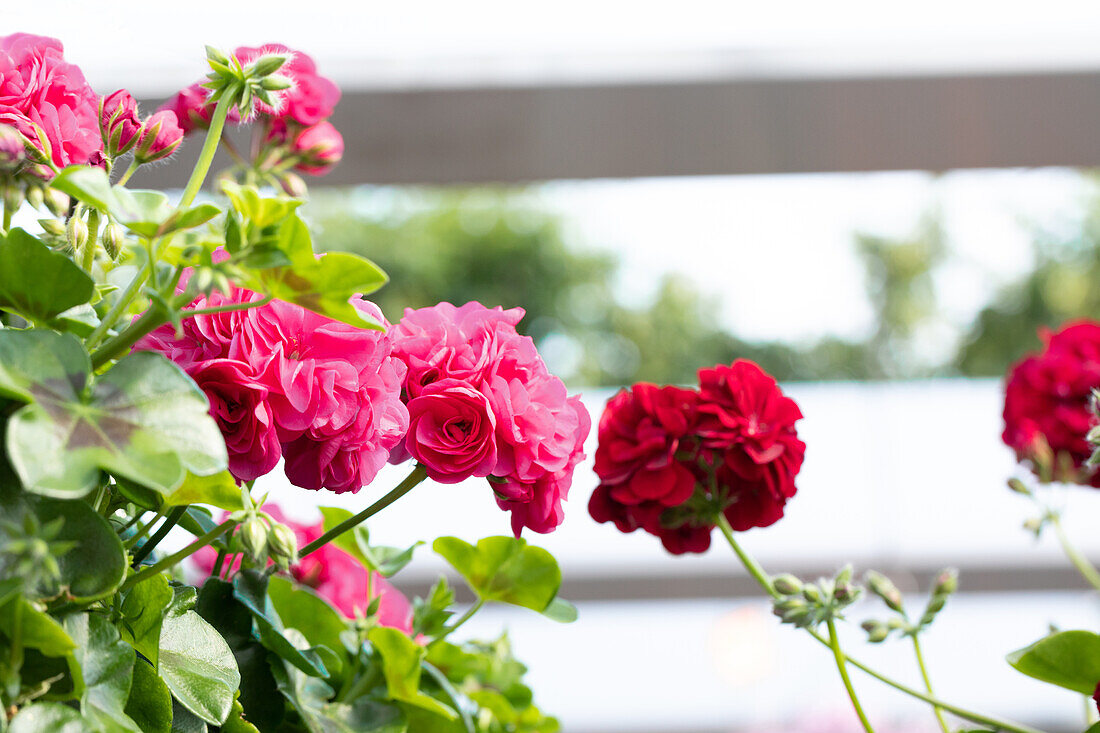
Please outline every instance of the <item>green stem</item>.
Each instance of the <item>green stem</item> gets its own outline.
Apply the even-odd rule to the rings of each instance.
[[[136,171],[140,165],[136,159],[134,159],[120,178],[114,185],[118,186],[122,186],[126,184]]]
[[[260,300],[234,304],[224,306],[185,310],[180,311],[181,318],[186,318],[204,315],[209,315],[244,310],[261,307],[266,305],[275,299],[273,295],[269,295]]]
[[[14,212],[12,208],[8,203],[5,196],[3,207],[3,231],[5,234],[10,231],[12,219]]]
[[[227,550],[223,547],[218,550],[218,553],[211,571],[210,577],[218,578],[221,574],[221,568],[226,556]]]
[[[230,528],[236,525],[236,520],[229,519],[219,525],[184,548],[170,555],[132,575],[122,584],[119,591],[124,592],[148,578],[158,574],[167,569],[172,567],[204,547],[210,544]]]
[[[204,182],[218,148],[224,126],[232,101],[237,95],[224,92],[212,115],[211,122],[198,160],[179,203],[179,209],[185,209],[193,202]]]
[[[10,640],[11,644],[9,664],[11,671],[16,672],[20,670],[24,660],[22,636],[23,618],[23,597],[20,595],[14,599],[12,626]]]
[[[168,317],[160,307],[150,307],[142,315],[123,331],[110,339],[92,352],[91,359],[93,369],[97,369],[112,359],[122,354],[143,337],[168,321]]]
[[[1072,544],[1061,523],[1059,515],[1055,512],[1048,513],[1050,523],[1054,527],[1056,535],[1066,556],[1090,585],[1100,591],[1100,573],[1084,555]]]
[[[829,644],[833,652],[838,670],[852,705],[863,727],[867,733],[875,733],[861,706],[847,671],[847,660],[840,646],[836,631],[835,622],[832,618],[828,618],[827,625],[829,636]]]
[[[480,598],[453,624],[444,630],[444,632],[434,639],[430,644],[435,644],[441,641],[458,629],[473,617],[484,605],[484,600]]]
[[[299,557],[303,558],[317,550],[336,537],[353,528],[391,504],[408,492],[427,477],[426,469],[418,464],[400,484],[384,496],[361,512],[347,519],[324,533],[319,537],[302,548],[299,553]]]
[[[138,272],[122,292],[104,318],[88,337],[86,341],[87,348],[92,348],[99,344],[110,328],[121,316],[140,292],[146,282],[147,276],[143,268]]]
[[[922,650],[917,633],[911,635],[915,654],[918,665],[927,692],[931,697],[935,694],[932,687],[930,679],[924,659]],[[938,706],[933,706],[935,715],[943,733],[950,733],[950,730],[943,715],[942,709]]]
[[[132,563],[132,567],[137,567],[167,535],[171,530],[176,525],[186,512],[187,506],[176,506],[172,510],[155,534],[134,553]]]
[[[124,546],[129,549],[136,545],[152,528],[164,515],[163,508],[156,510],[153,518],[147,523],[142,526],[135,535],[125,541]]]
[[[100,214],[98,210],[92,209],[89,213],[87,224],[88,228],[88,233],[87,240],[84,246],[82,267],[85,271],[90,273],[94,265],[98,236],[100,220]]]
[[[916,690],[881,673],[856,659],[846,655],[847,663],[900,692],[942,709],[968,721],[992,727],[1006,733],[1044,733],[1043,731],[1018,723],[1003,720],[957,706]],[[769,578],[758,563],[741,548],[724,517],[719,516],[719,525],[732,549],[742,561],[745,567],[761,586],[764,591],[774,598],[780,597],[774,588]],[[806,632],[825,647],[831,647],[830,641],[814,630],[807,627]]]

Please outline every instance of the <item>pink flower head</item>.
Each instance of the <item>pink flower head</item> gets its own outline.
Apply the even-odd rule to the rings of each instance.
[[[381,575],[374,572],[368,593],[368,571],[352,556],[329,543],[304,558],[290,568],[290,575],[300,583],[313,589],[346,617],[353,618],[366,612],[373,599],[379,599],[378,618],[380,625],[398,629],[409,635],[412,631],[412,608],[407,598]],[[262,508],[273,520],[286,525],[294,532],[299,548],[320,537],[324,530],[323,521],[310,525],[287,519],[277,505],[267,504]],[[192,555],[194,565],[205,576],[210,576],[218,553],[208,545]],[[233,558],[231,572],[239,568],[240,558]]]
[[[143,164],[165,158],[173,154],[180,145],[184,136],[184,132],[178,124],[176,115],[167,109],[155,113],[147,118],[142,125],[139,141],[134,154],[136,159]]]
[[[120,89],[108,96],[101,98],[99,106],[100,129],[105,149],[112,156],[119,156],[129,151],[138,141],[143,126],[137,112],[137,103],[128,91]]]
[[[341,160],[344,150],[344,142],[342,136],[331,123],[324,121],[303,130],[294,140],[293,150],[302,160],[294,166],[296,170],[315,176],[326,175]]]
[[[86,163],[103,148],[99,126],[98,98],[87,83],[79,68],[65,61],[61,42],[52,38],[19,33],[0,37],[0,123],[12,126],[58,167]]]
[[[472,476],[488,477],[497,466],[496,419],[489,401],[483,393],[465,382],[447,378],[430,385],[408,404],[410,419],[405,448],[426,468],[429,477],[442,483],[456,483]]]
[[[281,44],[266,44],[258,48],[242,47],[236,49],[235,54],[242,64],[247,64],[265,54],[277,54],[290,57],[277,73],[290,79],[293,86],[282,92],[282,106],[277,110],[257,101],[257,107],[260,112],[269,116],[289,118],[304,126],[315,125],[331,115],[341,96],[339,88],[329,79],[318,74],[313,59],[306,54],[294,51]]]
[[[214,107],[208,100],[209,91],[203,87],[201,82],[197,82],[182,90],[158,108],[158,111],[171,111],[175,116],[179,127],[185,135],[197,129],[205,129],[209,126]]]

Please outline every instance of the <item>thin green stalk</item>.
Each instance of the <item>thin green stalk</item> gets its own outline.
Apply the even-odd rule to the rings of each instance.
[[[226,556],[227,550],[223,547],[218,550],[218,552],[209,577],[219,577],[221,574],[221,568]]]
[[[114,185],[118,186],[122,186],[126,184],[136,171],[140,165],[136,159],[134,159],[120,178]]]
[[[299,553],[299,557],[303,558],[317,550],[336,537],[353,528],[391,504],[408,492],[427,477],[426,469],[418,464],[400,484],[384,496],[361,512],[340,523],[303,547]]]
[[[91,353],[91,361],[93,369],[97,369],[112,359],[122,354],[143,337],[169,320],[162,308],[150,307],[142,315],[123,331],[105,342]]]
[[[238,311],[265,306],[274,299],[274,295],[269,295],[260,300],[215,307],[184,310],[180,312],[181,319],[203,315],[208,315]]]
[[[434,639],[431,644],[440,642],[459,628],[472,618],[484,605],[484,600],[479,598],[454,624],[444,630],[442,634]]]
[[[915,632],[911,637],[917,662],[927,693],[931,696],[935,695],[931,684],[930,677],[928,673],[918,636]],[[942,709],[938,706],[933,706],[935,715],[943,733],[950,733],[950,730],[944,717]]]
[[[230,528],[236,525],[236,520],[228,519],[184,548],[170,555],[132,575],[123,583],[119,590],[125,592],[144,580],[172,567],[204,547],[210,544]]]
[[[859,701],[847,671],[847,660],[841,648],[837,634],[834,620],[831,618],[826,621],[829,634],[829,644],[833,652],[838,670],[852,705],[863,727],[867,733],[875,733]]]
[[[1056,512],[1050,512],[1048,516],[1051,524],[1054,528],[1057,537],[1065,554],[1086,581],[1096,589],[1100,591],[1100,573],[1084,555],[1073,545],[1065,531],[1059,516]]]
[[[119,295],[114,304],[107,314],[86,340],[87,347],[92,348],[100,343],[109,330],[134,300],[146,283],[147,277],[145,269],[136,273],[134,277],[126,287]]]
[[[176,525],[186,512],[187,506],[177,506],[172,509],[165,520],[155,534],[134,553],[132,562],[132,566],[137,567],[167,535],[171,530]]]
[[[14,212],[12,208],[8,203],[6,197],[4,197],[3,212],[3,231],[5,234],[10,231],[12,219]]]
[[[847,663],[904,694],[940,708],[970,722],[986,725],[1006,733],[1045,733],[1041,730],[1022,724],[1003,720],[954,705],[912,688],[881,673],[852,657],[845,655]],[[729,544],[749,572],[757,581],[765,592],[773,598],[780,597],[762,567],[741,548],[724,517],[719,516],[719,525]],[[831,648],[829,640],[813,629],[806,628],[807,633],[824,646]]]
[[[22,634],[23,626],[23,601],[22,596],[17,596],[13,606],[13,615],[10,636],[11,650],[10,648],[9,666],[12,671],[16,671],[20,670],[24,660]]]
[[[98,236],[100,220],[100,214],[98,210],[92,209],[89,213],[87,224],[88,228],[88,233],[87,240],[84,246],[82,266],[85,271],[90,273],[94,265]]]
[[[203,147],[198,160],[179,203],[179,208],[184,209],[190,206],[201,188],[217,151],[226,119],[235,94],[224,93],[213,112]]]
[[[117,530],[117,533],[120,534],[124,532],[135,524],[141,519],[142,513],[140,512],[135,515]]]
[[[163,508],[156,510],[153,518],[145,524],[131,537],[124,542],[124,546],[129,549],[136,545],[152,528],[164,515]]]

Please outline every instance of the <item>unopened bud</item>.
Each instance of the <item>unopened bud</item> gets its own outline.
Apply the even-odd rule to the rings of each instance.
[[[1044,523],[1042,519],[1037,517],[1035,518],[1029,518],[1023,522],[1023,528],[1033,533],[1037,536],[1041,533]]]
[[[838,585],[850,582],[853,572],[852,565],[848,564],[839,571],[835,577],[835,581]]]
[[[802,589],[802,594],[806,601],[813,603],[820,603],[822,600],[822,594],[819,588],[813,584],[805,584]]]
[[[57,189],[51,188],[46,188],[43,192],[43,200],[48,210],[56,217],[63,217],[68,214],[70,205],[70,200],[68,196]]]
[[[871,643],[880,643],[886,639],[890,632],[890,628],[885,624],[876,620],[869,619],[862,622],[861,626],[867,634],[867,641]]]
[[[870,571],[867,575],[867,580],[868,586],[871,592],[883,600],[890,609],[899,612],[903,611],[903,603],[902,594],[890,579],[883,575],[874,571]]]
[[[0,173],[15,173],[27,159],[27,154],[22,136],[12,126],[0,124]]]
[[[278,54],[263,54],[250,63],[246,68],[249,75],[258,78],[267,77],[282,68],[289,59],[289,56]]]
[[[286,567],[295,564],[298,559],[297,539],[293,531],[285,524],[273,522],[269,537],[269,544],[272,557],[278,562],[284,559]]]
[[[1007,485],[1014,492],[1025,495],[1031,495],[1031,491],[1021,479],[1015,477],[1008,480]]]
[[[778,593],[788,596],[799,594],[802,590],[802,582],[796,577],[790,574],[783,574],[773,578],[773,586]]]
[[[945,605],[948,595],[933,595],[930,599],[920,620],[920,625],[923,626],[930,624]]]
[[[847,604],[856,600],[860,596],[861,589],[846,582],[835,585],[833,596],[836,601]]]
[[[288,77],[278,74],[273,74],[263,78],[261,82],[261,88],[267,91],[280,91],[288,89],[293,86],[293,81]]]
[[[15,185],[3,186],[3,192],[2,197],[4,206],[7,211],[12,212],[16,211],[21,207],[24,200],[24,195],[22,189]]]
[[[37,209],[41,208],[44,202],[42,188],[37,186],[31,186],[26,191],[26,198],[29,204]]]
[[[179,148],[184,136],[184,132],[180,127],[175,113],[169,110],[162,110],[151,115],[142,123],[138,142],[134,152],[135,160],[142,164],[162,159],[171,155]]]
[[[242,549],[256,561],[259,562],[266,558],[268,553],[267,546],[269,533],[265,522],[260,516],[253,514],[245,519],[240,526],[239,535]]]
[[[277,179],[281,188],[286,194],[295,198],[305,198],[308,194],[308,188],[304,180],[296,174],[291,172],[286,172],[279,175]]]
[[[66,227],[62,223],[55,219],[40,219],[38,222],[46,233],[55,237],[62,238],[66,236]]]
[[[66,227],[66,234],[69,241],[74,250],[80,250],[87,243],[89,231],[86,223],[81,215],[74,215],[69,218]]]
[[[789,623],[799,625],[803,624],[809,616],[810,612],[810,608],[802,599],[796,598],[787,598],[775,603],[773,609],[773,613],[777,616],[785,623]]]
[[[121,226],[116,222],[110,221],[105,227],[101,237],[101,241],[104,248],[112,260],[117,260],[121,250],[124,239],[124,234]]]
[[[954,568],[948,568],[941,571],[936,577],[933,582],[933,587],[932,591],[933,595],[940,595],[945,596],[955,593],[958,587],[958,570]]]
[[[1086,436],[1086,440],[1090,443],[1100,443],[1100,424],[1092,427],[1089,431]]]

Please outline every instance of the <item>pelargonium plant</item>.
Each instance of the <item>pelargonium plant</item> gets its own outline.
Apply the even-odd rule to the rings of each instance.
[[[18,34],[0,38],[0,401],[4,441],[0,465],[0,730],[129,732],[209,731],[386,731],[549,732],[559,725],[535,706],[507,640],[455,643],[448,638],[487,602],[511,603],[568,622],[576,611],[557,595],[562,575],[552,555],[519,538],[523,529],[546,533],[556,528],[590,423],[586,410],[548,370],[531,341],[515,331],[523,312],[470,304],[407,311],[395,326],[365,297],[387,280],[372,262],[346,253],[315,254],[309,229],[299,214],[307,176],[322,175],[340,160],[344,142],[329,120],[340,93],[306,55],[279,45],[206,52],[211,73],[147,116],[125,90],[97,95],[55,39]],[[447,484],[478,476],[511,518],[512,535],[485,538],[473,545],[454,537],[438,537],[431,546],[466,580],[475,601],[460,615],[445,577],[423,598],[407,599],[389,580],[413,559],[414,549],[374,545],[364,523],[428,478]],[[280,468],[301,491],[370,492],[382,466],[409,462],[409,477],[358,512],[323,507],[317,523],[299,523],[264,501],[254,483]],[[139,167],[169,159],[191,133],[203,138],[197,162],[179,197],[125,186]],[[219,147],[235,160],[211,192],[200,194]],[[253,145],[243,154],[222,135],[227,123],[251,127]]]
[[[783,517],[786,503],[796,496],[796,481],[806,448],[796,433],[801,410],[758,365],[742,360],[700,371],[696,389],[638,383],[612,397],[599,422],[595,469],[601,482],[590,498],[589,512],[596,521],[613,523],[620,532],[644,531],[657,537],[672,554],[707,552],[715,527],[770,601],[779,621],[804,631],[830,651],[862,730],[875,730],[861,704],[849,670],[854,668],[903,694],[927,703],[941,731],[1042,733],[1035,728],[949,702],[934,692],[920,637],[931,627],[959,585],[958,572],[948,567],[929,582],[927,600],[920,609],[909,608],[897,586],[883,574],[869,570],[860,581],[849,564],[831,577],[808,581],[787,573],[769,575],[742,545],[741,532],[772,525]],[[1100,592],[1100,573],[1071,543],[1055,510],[1043,499],[1039,485],[1054,482],[1098,486],[1096,466],[1100,457],[1100,323],[1079,322],[1044,336],[1045,349],[1013,366],[1007,381],[1003,438],[1035,478],[1031,486],[1017,476],[1009,481],[1010,488],[1033,499],[1042,511],[1024,526],[1037,534],[1052,525],[1069,559],[1093,588]],[[1007,662],[1023,674],[1085,695],[1087,733],[1100,731],[1094,711],[1100,704],[1100,635],[1088,630],[1058,631],[1008,655]],[[882,604],[886,613],[860,622],[868,643],[907,639],[922,686],[915,687],[886,675],[842,649],[838,628],[864,596]]]

